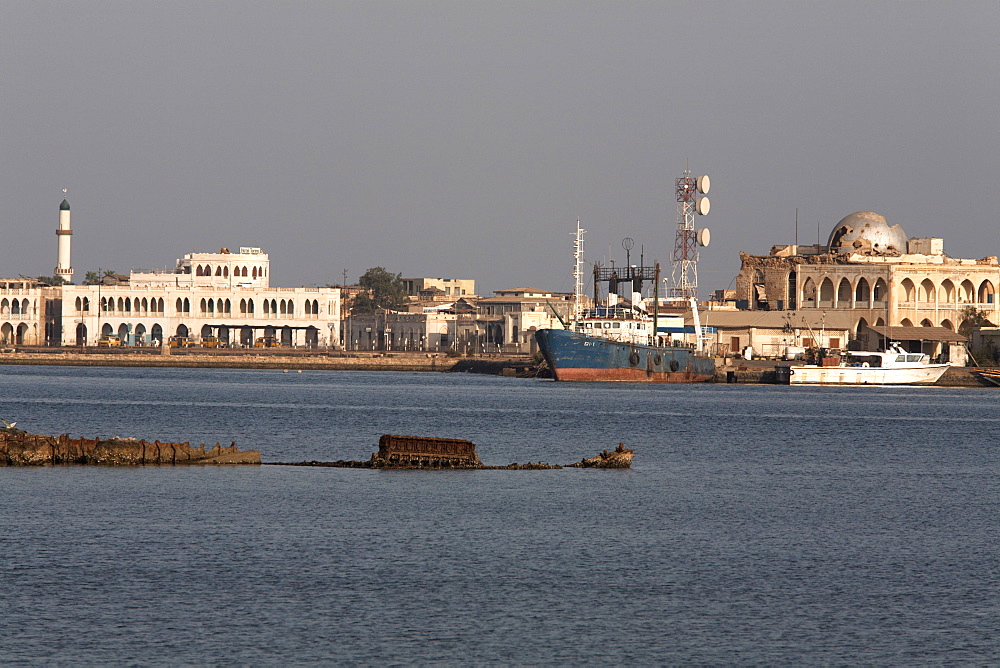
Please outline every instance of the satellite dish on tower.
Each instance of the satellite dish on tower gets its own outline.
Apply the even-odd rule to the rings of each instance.
[[[696,182],[696,186],[699,192],[703,194],[708,194],[710,189],[710,179],[708,175],[704,175],[697,178]]]
[[[703,197],[697,200],[696,206],[696,210],[698,214],[703,215],[707,215],[710,210],[710,202],[708,197]]]
[[[698,230],[696,234],[696,239],[699,246],[705,247],[709,246],[711,234],[708,228],[703,228]]]

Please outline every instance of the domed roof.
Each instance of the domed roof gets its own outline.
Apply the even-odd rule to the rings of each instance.
[[[65,198],[60,205],[60,210],[70,210],[70,206],[67,200]]]
[[[845,217],[835,226],[830,235],[828,245],[829,252],[843,254],[855,252],[897,255],[906,253],[908,237],[898,224],[889,226],[885,218],[877,213],[866,211],[852,213]]]

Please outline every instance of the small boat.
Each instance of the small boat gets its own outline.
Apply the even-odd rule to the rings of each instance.
[[[1000,385],[1000,369],[994,368],[985,369],[983,368],[973,370],[979,378],[995,385]]]
[[[793,365],[789,367],[789,384],[848,385],[900,385],[935,384],[951,365],[947,363],[931,363],[929,355],[921,353],[911,353],[904,350],[897,344],[893,344],[885,351],[850,351],[837,356],[829,356],[821,359],[819,364]]]

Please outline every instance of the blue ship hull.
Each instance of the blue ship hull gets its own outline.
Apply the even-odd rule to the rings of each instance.
[[[601,382],[608,381],[649,382],[702,382],[712,380],[715,374],[715,362],[713,358],[697,356],[690,347],[658,347],[613,341],[562,329],[541,329],[534,334],[544,357],[556,380]]]

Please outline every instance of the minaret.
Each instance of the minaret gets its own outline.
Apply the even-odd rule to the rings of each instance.
[[[58,240],[58,262],[54,272],[56,276],[60,276],[67,282],[72,282],[73,270],[71,263],[71,241],[72,233],[70,219],[70,206],[65,197],[60,206],[58,226],[56,232]]]

